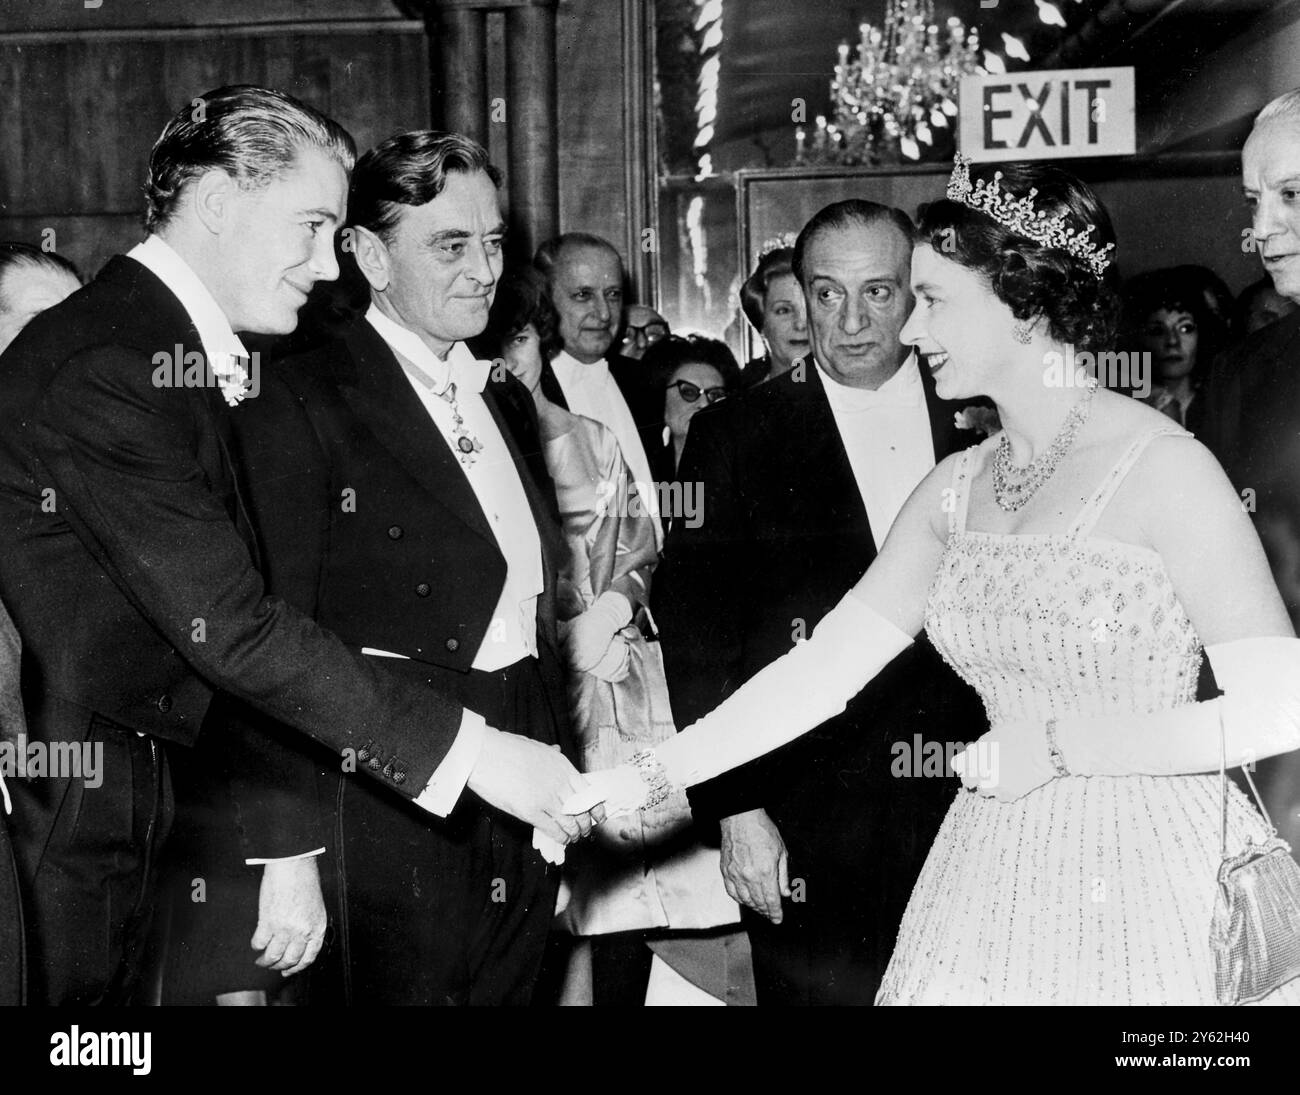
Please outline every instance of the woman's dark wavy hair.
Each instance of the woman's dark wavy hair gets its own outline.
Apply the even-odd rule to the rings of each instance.
[[[741,371],[732,352],[724,342],[701,335],[692,334],[688,336],[671,335],[650,346],[641,360],[642,367],[648,371],[657,391],[664,391],[676,370],[686,364],[704,364],[715,368],[722,377],[724,389],[732,393],[740,386]]]
[[[477,358],[487,360],[501,357],[510,338],[531,324],[538,333],[543,360],[549,362],[563,346],[559,333],[559,320],[542,275],[529,265],[509,267],[498,282],[485,331],[467,341]]]
[[[1113,262],[1100,280],[1085,262],[1061,249],[1043,246],[962,203],[946,199],[932,203],[922,211],[915,239],[933,247],[939,254],[979,273],[1019,321],[1043,317],[1053,338],[1091,352],[1113,348],[1120,310]],[[1055,165],[1016,162],[997,165],[1000,188],[1018,199],[1036,188],[1033,207],[1049,216],[1064,215],[1067,227],[1080,231],[1094,225],[1089,240],[1099,248],[1115,241],[1114,229],[1105,207],[1086,184]],[[972,182],[993,177],[993,166],[972,170]]]
[[[1196,360],[1190,379],[1194,385],[1199,385],[1206,376],[1215,357],[1230,342],[1230,327],[1219,292],[1222,282],[1211,271],[1195,266],[1182,266],[1145,272],[1128,280],[1123,289],[1125,338],[1135,350],[1136,340],[1143,325],[1159,310],[1190,313],[1196,323],[1198,336]]]

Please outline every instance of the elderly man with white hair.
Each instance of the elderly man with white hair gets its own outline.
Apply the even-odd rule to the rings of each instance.
[[[1222,356],[1213,366],[1206,402],[1211,414],[1201,438],[1220,460],[1241,495],[1243,507],[1251,513],[1293,624],[1300,628],[1300,310],[1260,329]],[[1279,295],[1300,304],[1300,91],[1298,87],[1272,100],[1259,113],[1242,152],[1242,186],[1252,217],[1248,242],[1258,254]],[[1258,783],[1280,832],[1296,847],[1300,834],[1300,759],[1294,753],[1259,762]]]

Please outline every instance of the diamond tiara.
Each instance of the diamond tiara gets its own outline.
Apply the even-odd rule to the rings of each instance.
[[[1081,233],[1068,228],[1062,215],[1048,217],[1045,212],[1035,210],[1032,203],[1038,189],[1031,189],[1026,197],[1016,198],[1000,187],[1001,171],[995,172],[991,181],[981,180],[972,186],[970,179],[970,158],[957,152],[947,190],[947,197],[985,214],[1012,231],[1046,247],[1061,249],[1087,263],[1093,275],[1100,279],[1112,260],[1113,242],[1101,248],[1088,239],[1096,227],[1090,223]]]
[[[788,249],[793,249],[797,241],[797,232],[786,232],[764,241],[758,253],[758,260],[763,259],[769,254],[777,250]]]

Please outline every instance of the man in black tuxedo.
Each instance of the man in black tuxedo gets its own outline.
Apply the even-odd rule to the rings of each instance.
[[[50,1003],[112,1003],[133,999],[152,910],[155,866],[174,807],[165,748],[195,742],[216,688],[273,716],[333,750],[335,764],[360,767],[380,788],[446,814],[466,787],[563,840],[585,828],[551,821],[577,774],[557,752],[523,736],[495,732],[466,736],[478,717],[459,698],[380,667],[283,601],[266,597],[229,453],[231,416],[258,385],[259,370],[234,332],[288,333],[313,283],[337,277],[332,236],[344,213],[353,142],[338,125],[280,92],[230,86],[192,101],[167,124],[150,157],[146,242],[112,261],[92,284],[30,323],[4,355],[5,397],[0,409],[0,592],[23,638],[23,697],[30,736],[48,746],[82,743],[102,752],[102,787],[68,773],[11,780],[14,837],[29,931],[30,999]],[[320,943],[296,928],[286,906],[314,859],[268,864],[268,915],[282,929],[270,934],[264,958],[293,965]]]
[[[473,358],[463,341],[482,332],[503,263],[496,173],[482,147],[459,135],[422,131],[393,136],[359,159],[353,176],[345,236],[371,294],[368,312],[326,345],[281,362],[234,428],[269,589],[393,672],[428,685],[483,714],[492,725],[550,745],[567,744],[566,691],[555,617],[556,573],[564,548],[529,393],[509,372]],[[558,875],[533,846],[532,828],[477,801],[467,800],[441,820],[333,771],[312,791],[310,755],[276,760],[276,728],[245,725],[247,740],[225,739],[244,754],[231,762],[244,856],[255,859],[329,849],[324,859],[337,942],[322,971],[349,1004],[526,1004],[530,999],[555,906]],[[273,814],[264,810],[270,796],[256,787],[260,772],[291,769],[299,765],[305,792]],[[303,811],[323,819],[316,833],[296,826]],[[310,878],[302,902],[322,901]]]
[[[674,524],[655,588],[674,715],[685,728],[811,631],[871,564],[905,498],[939,459],[979,439],[955,427],[956,406],[937,400],[928,370],[897,338],[913,304],[908,286],[913,228],[904,213],[857,199],[826,207],[801,231],[793,264],[808,300],[813,355],[786,374],[695,416],[683,455],[679,478],[703,484],[700,527]],[[746,907],[760,1004],[870,1004],[885,969],[907,897],[958,784],[922,764],[923,743],[975,740],[984,728],[978,700],[923,639],[888,666],[839,716],[802,740],[690,792],[697,817],[722,817],[723,872],[732,895]]]
[[[1294,626],[1300,630],[1300,312],[1294,312],[1264,327],[1217,359],[1201,402],[1205,404],[1204,430],[1198,435],[1220,461],[1252,516]],[[1258,116],[1242,152],[1243,186],[1253,212],[1251,236],[1278,293],[1300,304],[1300,213],[1294,199],[1294,167],[1300,160],[1300,88],[1267,103]],[[1300,847],[1300,756],[1288,754],[1260,761],[1257,781],[1271,815],[1294,850]]]
[[[656,480],[666,477],[664,460],[668,457],[667,477],[671,477],[671,464],[661,434],[663,423],[663,391],[654,392],[650,375],[639,361],[611,352],[623,322],[625,274],[621,258],[613,245],[598,236],[573,231],[544,242],[535,253],[534,266],[542,273],[559,318],[560,351],[544,365],[541,383],[544,394],[561,407],[601,422],[615,433],[630,474],[649,507]]]

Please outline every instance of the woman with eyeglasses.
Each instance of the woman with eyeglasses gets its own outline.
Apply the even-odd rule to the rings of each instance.
[[[697,335],[685,336],[670,336],[653,345],[642,360],[665,391],[664,414],[664,436],[665,456],[672,461],[663,478],[674,478],[680,461],[692,417],[702,409],[724,398],[740,386],[740,370],[729,348],[720,341]]]

